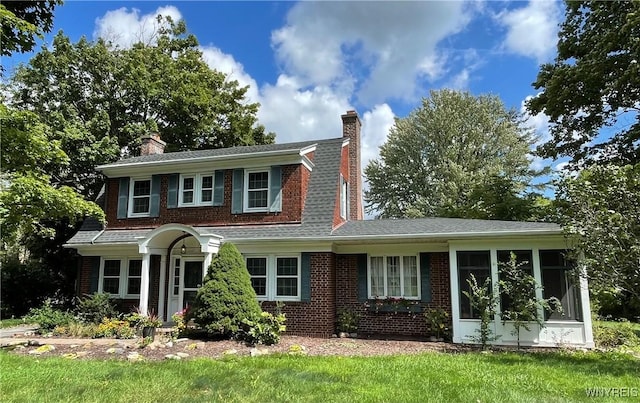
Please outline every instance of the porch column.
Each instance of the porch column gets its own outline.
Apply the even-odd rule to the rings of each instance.
[[[158,317],[165,321],[164,311],[165,299],[165,291],[166,271],[166,267],[167,257],[165,253],[161,254],[160,267],[159,295],[158,302]]]
[[[149,288],[150,274],[149,276],[150,268],[150,253],[147,252],[142,254],[141,280],[140,295],[139,308],[140,314],[146,316],[148,313],[148,306]]]
[[[203,281],[206,276],[208,272],[209,267],[211,263],[213,255],[213,253],[209,252],[205,252],[205,254],[203,264]]]

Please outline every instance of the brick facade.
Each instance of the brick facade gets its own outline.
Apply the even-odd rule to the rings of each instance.
[[[225,170],[224,201],[221,207],[208,206],[173,208],[167,208],[168,180],[169,175],[162,175],[161,179],[159,216],[154,218],[148,217],[117,219],[117,212],[119,185],[119,178],[111,178],[107,180],[106,214],[109,229],[144,228],[154,228],[169,223],[179,222],[186,225],[195,225],[200,226],[256,224],[283,223],[300,223],[304,206],[309,179],[309,170],[299,163],[298,165],[287,165],[282,167],[282,211],[275,213],[266,212],[262,213],[231,214],[232,184],[233,170]]]
[[[338,255],[336,261],[336,309],[346,309],[356,311],[360,316],[358,334],[363,336],[372,335],[386,335],[418,337],[427,335],[426,321],[422,313],[408,313],[374,312],[365,307],[365,302],[358,299],[357,255]],[[424,308],[441,307],[446,309],[451,318],[451,302],[449,278],[449,266],[448,253],[431,253],[430,265],[431,275],[431,302],[422,304]]]
[[[287,334],[318,337],[329,337],[335,333],[336,291],[336,259],[334,253],[312,253],[311,258],[311,302],[286,302],[283,311],[287,318]],[[275,302],[264,302],[263,309],[273,312],[275,307]]]
[[[349,156],[349,186],[350,190],[349,194],[350,200],[350,220],[363,220],[362,191],[361,154],[360,144],[361,142],[361,121],[355,111],[348,111],[346,114],[341,116],[343,123],[343,137],[349,138],[348,152]]]

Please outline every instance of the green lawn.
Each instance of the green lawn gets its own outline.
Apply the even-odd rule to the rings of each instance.
[[[3,319],[1,320],[0,321],[0,328],[6,328],[18,326],[26,324],[23,319]]]
[[[548,353],[476,353],[450,354],[432,353],[414,356],[373,357],[365,358],[283,356],[235,357],[218,360],[203,359],[184,361],[130,363],[121,361],[74,361],[61,358],[37,358],[0,353],[0,390],[3,402],[37,401],[42,402],[153,402],[157,401],[186,402],[200,401],[279,402],[283,401],[320,402],[402,402],[425,401],[443,402],[454,401],[477,402],[539,402],[594,401],[585,392],[585,388],[630,388],[615,393],[640,393],[640,360],[629,355],[610,353]],[[626,399],[599,397],[596,401],[622,401]]]

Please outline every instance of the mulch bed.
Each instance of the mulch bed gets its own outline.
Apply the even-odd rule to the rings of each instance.
[[[328,339],[292,336],[283,336],[279,344],[272,346],[258,346],[254,347],[232,340],[214,340],[180,339],[176,342],[168,343],[166,339],[157,336],[155,343],[143,347],[140,340],[116,340],[110,345],[98,344],[89,339],[78,344],[58,344],[49,339],[33,339],[29,345],[13,347],[10,353],[42,357],[61,356],[71,359],[108,359],[156,361],[169,359],[220,358],[226,355],[244,356],[274,354],[274,353],[307,355],[312,356],[370,356],[408,354],[416,354],[428,352],[459,352],[472,350],[471,347],[439,342],[430,342],[415,340],[395,340],[344,338],[332,338]],[[39,345],[53,344],[56,349],[38,354],[33,353]]]

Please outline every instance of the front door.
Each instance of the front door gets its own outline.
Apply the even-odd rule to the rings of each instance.
[[[182,284],[181,307],[183,309],[193,304],[197,293],[198,288],[200,288],[203,282],[203,264],[202,260],[185,260],[182,265]]]

